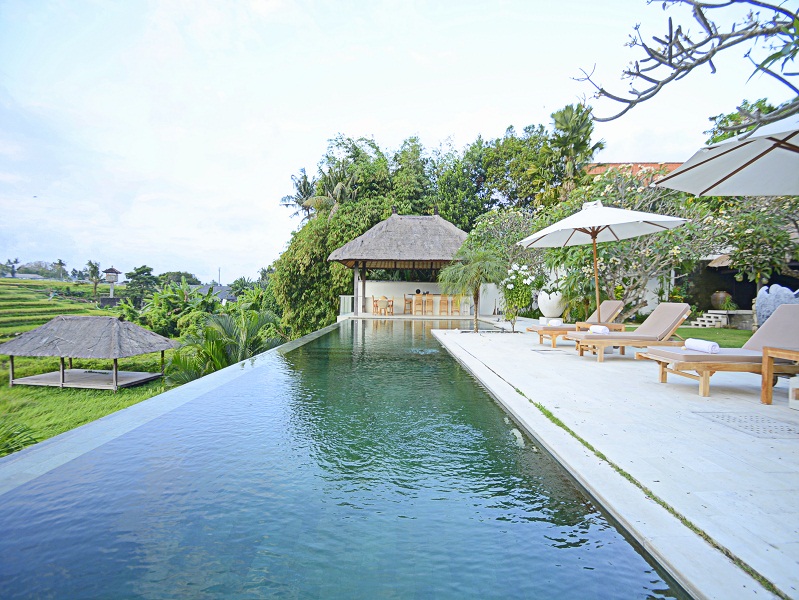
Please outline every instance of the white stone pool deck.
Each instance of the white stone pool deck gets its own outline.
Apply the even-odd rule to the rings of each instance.
[[[691,594],[699,598],[763,598],[776,597],[716,548],[723,548],[772,583],[783,597],[799,598],[799,411],[789,409],[786,379],[781,379],[774,393],[773,405],[760,404],[760,376],[746,373],[718,373],[712,377],[710,398],[699,397],[697,382],[671,375],[668,384],[658,383],[656,364],[634,359],[634,350],[625,356],[614,353],[599,364],[593,356],[578,357],[571,342],[561,341],[556,349],[538,344],[537,334],[469,333],[441,330],[434,335],[507,409]],[[711,545],[612,467],[611,462],[713,540]],[[533,402],[540,404],[594,449],[595,453],[561,427],[551,422]]]

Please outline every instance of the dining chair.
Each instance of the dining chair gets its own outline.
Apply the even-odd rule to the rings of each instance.
[[[384,296],[377,301],[378,310],[378,314],[387,315],[388,307],[388,299]]]
[[[379,309],[378,304],[378,299],[374,296],[372,296],[372,314],[378,314]]]
[[[386,301],[388,302],[387,309],[387,315],[393,316],[394,314],[394,298],[393,296]]]
[[[442,294],[440,297],[438,315],[450,315],[449,306],[449,296],[446,294]]]

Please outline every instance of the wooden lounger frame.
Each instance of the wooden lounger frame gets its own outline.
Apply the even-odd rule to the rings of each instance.
[[[604,350],[609,347],[619,347],[620,354],[624,355],[626,346],[638,347],[643,348],[649,346],[683,346],[684,340],[676,335],[676,331],[688,317],[688,314],[684,314],[676,323],[669,332],[665,335],[663,340],[646,340],[630,338],[625,339],[621,338],[614,338],[610,333],[607,339],[576,340],[576,346],[579,356],[583,356],[586,350],[597,353],[597,362],[604,362]],[[672,339],[672,337],[677,337],[677,339]]]
[[[575,329],[560,329],[556,326],[552,326],[552,329],[545,331],[538,330],[531,328],[527,328],[527,331],[536,332],[539,336],[539,344],[543,345],[545,336],[551,338],[551,347],[555,349],[558,338],[562,337],[570,333],[577,331],[587,331],[593,325],[604,325],[611,331],[625,331],[625,325],[622,323],[602,323],[578,322]]]
[[[716,372],[745,372],[762,374],[762,362],[707,362],[703,361],[693,362],[670,360],[660,356],[649,354],[645,352],[640,352],[635,355],[635,359],[645,359],[657,362],[659,367],[659,383],[667,383],[667,375],[670,373],[691,379],[699,382],[699,395],[707,398],[710,394],[710,377]],[[799,365],[783,364],[779,363],[774,365],[774,374],[799,374]],[[696,374],[689,372],[693,370]]]

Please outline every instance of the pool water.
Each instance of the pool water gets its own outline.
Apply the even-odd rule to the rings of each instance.
[[[471,326],[468,322],[348,321],[332,332],[283,355],[274,352],[233,380],[0,497],[0,596],[4,598],[600,598],[668,598],[685,596],[636,550],[551,459],[529,440],[430,334],[432,327]]]

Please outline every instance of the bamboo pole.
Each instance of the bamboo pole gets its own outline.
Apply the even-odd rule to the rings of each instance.
[[[14,356],[10,356],[10,361],[9,382],[9,387],[13,387],[14,383]]]

